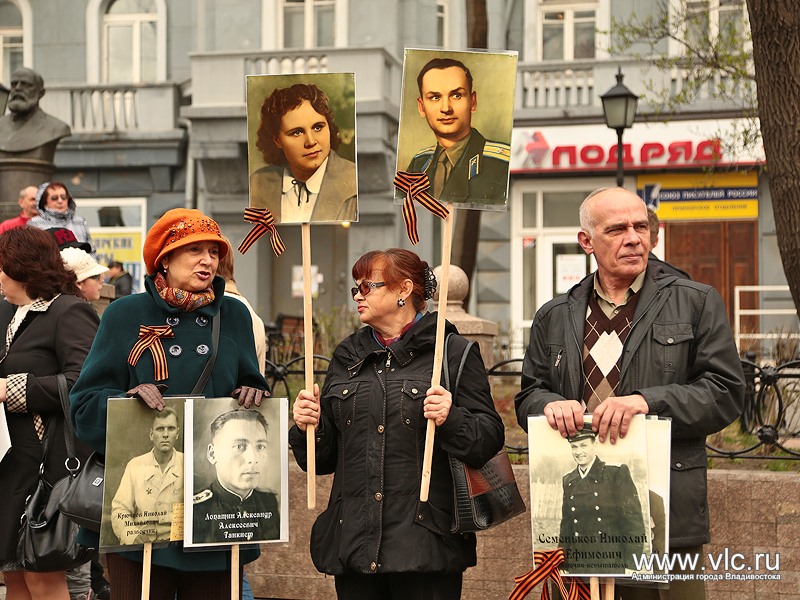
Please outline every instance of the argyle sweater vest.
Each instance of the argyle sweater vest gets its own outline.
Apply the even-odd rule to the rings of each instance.
[[[625,342],[631,329],[639,294],[633,294],[617,314],[611,318],[606,316],[596,298],[596,294],[591,293],[584,335],[583,358],[583,370],[585,381],[583,399],[590,414],[596,407],[609,396],[615,395],[620,379],[620,365]]]

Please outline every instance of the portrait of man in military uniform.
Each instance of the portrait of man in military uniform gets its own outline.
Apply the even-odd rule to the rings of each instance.
[[[551,429],[545,416],[528,417],[530,461],[531,514],[534,552],[564,549],[565,561],[560,570],[564,575],[579,576],[600,575],[622,577],[646,571],[638,570],[632,555],[649,554],[652,548],[649,506],[648,435],[644,415],[633,418],[628,433],[612,445],[608,439],[601,444],[589,422],[572,437],[562,438],[558,431]]]
[[[574,569],[578,565],[584,565],[578,569],[586,573],[624,573],[625,569],[635,569],[632,556],[644,553],[648,538],[644,525],[642,505],[627,465],[623,464],[616,466],[607,464],[597,456],[597,439],[590,427],[586,427],[568,439],[576,468],[564,475],[561,525],[560,530],[561,546],[566,550],[566,568]],[[598,551],[608,558],[603,567],[592,564]]]
[[[104,522],[101,531],[101,546],[140,545],[149,542],[165,542],[182,539],[182,532],[172,529],[176,514],[182,514],[184,498],[184,460],[182,431],[183,399],[165,399],[165,408],[160,412],[126,398],[109,400],[109,430],[118,442],[109,446],[106,456],[106,486],[104,492]],[[145,442],[149,448],[143,453]]]
[[[244,409],[231,406],[228,398],[223,412],[209,413],[210,424],[203,414],[194,413],[194,427],[193,460],[194,470],[193,487],[195,491],[191,499],[191,516],[187,514],[187,520],[191,518],[191,540],[187,529],[187,545],[202,545],[248,543],[280,540],[282,536],[281,485],[279,476],[277,487],[268,482],[282,472],[281,453],[275,441],[281,438],[279,419],[268,421],[262,410],[272,399],[266,400],[260,408]],[[209,475],[208,479],[197,475],[205,470]],[[204,433],[198,430],[204,426]]]
[[[439,52],[406,50],[405,95],[415,95],[415,114],[405,114],[402,118],[398,157],[398,170],[426,174],[430,185],[429,191],[436,199],[469,208],[504,208],[507,197],[510,152],[511,120],[507,118],[507,109],[503,104],[510,101],[512,110],[514,80],[506,81],[508,67],[515,69],[516,57],[508,54],[495,55],[458,52]],[[414,132],[410,133],[407,126],[410,121],[419,121],[420,116],[429,130],[427,134],[417,123],[412,124]],[[407,162],[401,162],[413,143],[414,153]],[[500,88],[508,84],[513,92],[508,97],[498,95],[508,90]],[[475,123],[479,115],[484,117],[480,131]],[[480,79],[473,72],[472,63],[484,77]],[[404,98],[404,111],[412,106]],[[488,127],[491,133],[484,132],[482,127]]]

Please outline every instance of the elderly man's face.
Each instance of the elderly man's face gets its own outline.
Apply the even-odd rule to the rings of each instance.
[[[38,107],[39,101],[44,92],[32,72],[25,70],[15,72],[12,76],[8,106],[9,110],[16,113],[28,113]]]
[[[646,268],[648,254],[651,249],[648,218],[644,202],[632,192],[618,188],[612,188],[601,193],[589,200],[589,208],[594,224],[593,231],[581,231],[578,235],[578,241],[586,253],[595,255],[602,282],[608,278],[630,282]]]
[[[267,434],[261,422],[239,419],[230,419],[219,429],[208,448],[208,459],[216,468],[217,478],[222,486],[244,498],[258,485],[267,460]]]
[[[34,186],[27,186],[22,192],[18,201],[23,213],[28,219],[39,214],[36,200],[37,188]]]

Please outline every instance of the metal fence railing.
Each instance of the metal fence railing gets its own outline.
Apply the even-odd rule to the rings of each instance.
[[[707,444],[708,458],[739,458],[800,460],[800,360],[795,360],[775,366],[759,365],[749,359],[742,359],[747,383],[744,408],[739,421],[741,433],[755,436],[751,443],[737,443],[737,448],[725,448]],[[285,395],[291,399],[298,390],[292,390],[292,376],[296,377],[297,385],[302,385],[305,358],[300,355],[281,365],[267,360],[267,377],[275,395]],[[501,361],[487,369],[487,375],[493,382],[505,377],[515,379],[518,387],[523,358],[515,358]],[[315,376],[324,376],[331,358],[319,355],[314,355]],[[525,445],[507,445],[508,451],[515,454],[527,455],[528,449]],[[794,445],[796,439],[799,445]]]

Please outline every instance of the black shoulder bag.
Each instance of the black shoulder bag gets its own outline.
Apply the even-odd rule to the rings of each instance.
[[[474,532],[488,529],[525,512],[526,508],[516,483],[512,467],[504,447],[482,467],[477,469],[450,455],[449,459],[454,489],[454,519],[451,529],[452,533]],[[447,334],[444,346],[443,376],[445,384],[452,394],[453,404],[457,405],[458,386],[469,353],[474,342],[467,342],[462,354],[454,383],[450,377],[448,362],[448,350],[451,340],[455,334]]]
[[[102,512],[104,487],[104,455],[94,451],[86,461],[84,468],[80,470],[80,464],[77,460],[75,469],[69,469],[71,481],[69,486],[59,502],[59,510],[80,526],[96,532],[100,532]],[[202,394],[215,364],[219,342],[220,324],[219,312],[212,319],[212,351],[200,376],[191,393],[192,396]],[[69,406],[67,402],[65,409],[67,416],[68,425],[71,429],[71,423],[69,419]]]
[[[94,550],[77,544],[78,526],[58,510],[58,503],[73,479],[70,474],[51,486],[43,477],[44,468],[50,443],[50,432],[45,432],[43,447],[43,457],[36,488],[26,501],[25,510],[21,518],[21,525],[17,550],[17,556],[24,570],[36,572],[61,571],[70,569],[86,563],[91,559]],[[75,451],[74,438],[69,416],[66,376],[60,373],[57,377],[60,398],[65,417],[64,434],[68,456],[66,463],[68,470],[70,463],[79,464]]]

